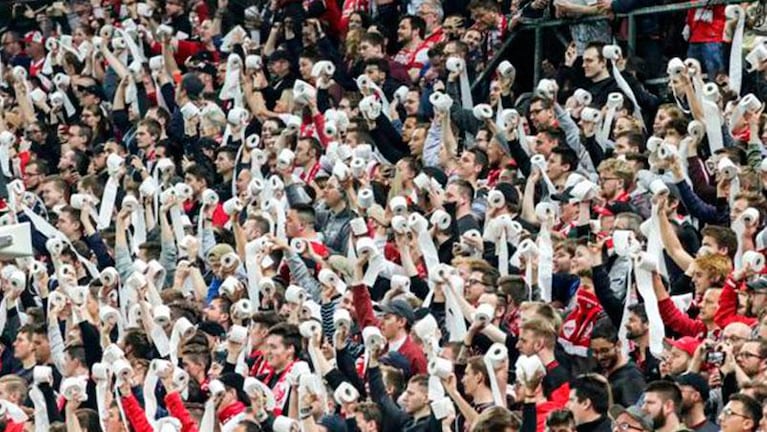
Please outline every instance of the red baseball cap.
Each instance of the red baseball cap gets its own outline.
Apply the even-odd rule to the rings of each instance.
[[[36,43],[43,44],[45,41],[43,36],[41,32],[37,31],[30,31],[25,34],[24,39],[25,43],[29,44],[30,43]]]
[[[669,345],[685,352],[692,357],[694,353],[697,348],[702,342],[694,337],[686,336],[675,340],[667,337],[665,342]]]

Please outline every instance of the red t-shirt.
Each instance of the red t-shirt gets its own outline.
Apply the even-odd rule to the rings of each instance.
[[[723,42],[724,29],[726,24],[725,9],[725,5],[718,5],[714,6],[688,10],[686,19],[686,23],[689,27],[690,31],[689,43],[719,43]]]

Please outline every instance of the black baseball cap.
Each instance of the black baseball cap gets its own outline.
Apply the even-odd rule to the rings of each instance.
[[[688,372],[678,376],[674,379],[679,386],[688,386],[694,388],[700,395],[703,402],[706,403],[709,398],[710,388],[707,381],[698,373]]]
[[[187,94],[190,99],[195,100],[199,99],[204,89],[204,85],[198,76],[194,73],[187,73],[183,75],[181,82],[181,86]]]

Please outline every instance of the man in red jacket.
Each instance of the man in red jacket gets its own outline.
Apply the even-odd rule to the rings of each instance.
[[[423,351],[411,338],[409,334],[410,328],[415,320],[415,315],[411,306],[406,300],[400,299],[396,299],[388,304],[380,307],[384,314],[383,319],[380,324],[382,334],[387,339],[389,351],[396,351],[403,355],[410,363],[411,370],[414,375],[426,373],[427,369],[427,362]]]

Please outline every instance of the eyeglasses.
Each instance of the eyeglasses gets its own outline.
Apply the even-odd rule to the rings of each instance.
[[[483,285],[485,285],[482,280],[478,279],[469,279],[468,282],[469,285],[473,285],[477,284],[485,286]]]
[[[733,411],[731,407],[725,407],[722,411],[722,413],[725,417],[736,416],[749,419],[752,417]]]
[[[615,423],[613,429],[616,430],[624,431],[633,430],[643,431],[644,429],[640,427],[637,427],[625,422],[623,423]]]
[[[744,351],[740,351],[736,356],[736,358],[747,358],[749,357],[754,358],[761,359],[761,356],[757,355],[758,354],[751,353]]]

